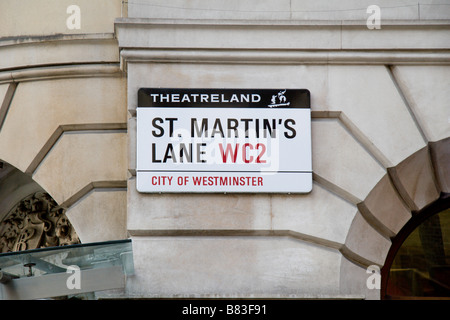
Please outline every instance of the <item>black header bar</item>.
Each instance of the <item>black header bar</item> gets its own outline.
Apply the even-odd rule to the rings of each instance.
[[[306,89],[208,89],[152,88],[140,88],[138,91],[138,107],[238,107],[261,108],[310,108],[310,92]]]

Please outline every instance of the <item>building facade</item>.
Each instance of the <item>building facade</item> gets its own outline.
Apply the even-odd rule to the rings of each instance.
[[[0,211],[2,252],[61,245],[132,239],[134,270],[121,290],[96,292],[96,298],[292,298],[383,299],[386,283],[376,277],[383,273],[397,237],[408,223],[435,204],[447,210],[450,184],[450,3],[404,1],[396,7],[386,0],[373,7],[370,1],[342,1],[339,5],[321,1],[172,1],[155,1],[22,0],[0,2]],[[304,193],[276,192],[140,192],[137,188],[137,152],[138,92],[140,88],[289,90],[306,89],[310,92],[312,190]],[[34,201],[60,213],[54,233],[46,233],[44,219],[32,224],[44,226],[25,240],[19,239],[25,229],[11,222],[12,213]],[[446,242],[446,265],[450,259],[450,244]],[[32,213],[38,209],[30,206],[27,210]]]

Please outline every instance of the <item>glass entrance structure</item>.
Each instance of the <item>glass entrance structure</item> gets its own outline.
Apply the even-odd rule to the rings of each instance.
[[[126,281],[126,277],[134,273],[132,246],[131,239],[63,246],[4,253],[0,254],[0,299],[26,300],[59,297],[73,297],[81,294],[114,289],[124,289]]]

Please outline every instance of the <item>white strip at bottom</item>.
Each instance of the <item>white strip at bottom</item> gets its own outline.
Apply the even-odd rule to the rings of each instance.
[[[309,193],[312,189],[312,172],[171,172],[137,171],[137,191],[144,193],[214,193]]]

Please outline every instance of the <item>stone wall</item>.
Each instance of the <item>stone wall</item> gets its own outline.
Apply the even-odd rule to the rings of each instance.
[[[444,33],[448,31],[448,21],[385,21],[382,30],[370,31],[363,21],[342,21],[332,18],[326,22],[288,19],[272,16],[262,6],[257,19],[227,20],[233,12],[241,13],[249,8],[228,6],[223,11],[211,9],[219,3],[209,5],[211,20],[182,1],[172,11],[149,0],[146,5],[129,3],[129,18],[115,20],[123,68],[127,71],[128,93],[129,170],[132,175],[128,183],[128,229],[135,247],[141,252],[135,259],[136,275],[128,280],[128,295],[136,297],[277,297],[321,298],[329,297],[379,299],[379,291],[366,288],[367,268],[372,265],[381,267],[391,244],[390,240],[410,218],[413,211],[439,198],[442,190],[434,183],[436,171],[427,153],[430,143],[448,137],[448,51],[450,44]],[[311,90],[314,191],[306,195],[143,194],[136,191],[135,170],[137,90],[142,87],[195,88],[303,88]],[[185,19],[176,15],[185,9]]]
[[[325,1],[316,1],[314,7],[306,1],[265,1],[261,3],[186,1],[167,2],[128,1],[127,7],[120,1],[4,1],[0,5],[0,21],[5,21],[0,36],[0,159],[28,177],[17,180],[19,192],[8,181],[8,188],[0,190],[0,217],[14,205],[10,195],[16,199],[28,192],[46,191],[65,211],[83,243],[131,237],[133,244],[135,275],[128,277],[126,291],[104,295],[115,297],[210,297],[356,298],[377,299],[380,291],[366,288],[367,266],[383,266],[392,239],[412,215],[448,192],[449,108],[450,89],[449,20],[441,20],[448,7],[438,10],[428,2],[407,2],[397,8],[389,8],[389,2],[380,3],[385,19],[380,30],[369,30],[366,25],[366,3],[345,0],[342,11]],[[136,191],[135,171],[137,90],[141,87],[198,88],[305,88],[311,91],[312,128],[313,190],[308,194],[143,194]],[[68,29],[67,20],[71,15],[66,10],[74,2],[81,8],[81,29]]]

